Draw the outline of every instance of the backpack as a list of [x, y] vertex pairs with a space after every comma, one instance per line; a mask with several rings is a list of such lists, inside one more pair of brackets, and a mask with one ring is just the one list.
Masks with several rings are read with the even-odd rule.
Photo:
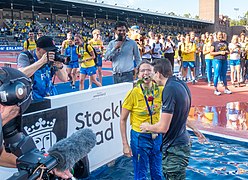
[[[30, 65], [34, 63], [35, 62], [34, 59], [33, 55], [30, 51], [26, 50], [28, 51], [24, 51], [19, 54], [23, 54], [22, 53], [27, 55], [29, 60]], [[18, 57], [17, 56], [17, 58], [18, 58]]]
[[[161, 48], [161, 52], [163, 48], [163, 47], [162, 43], [159, 43]], [[153, 50], [155, 47], [155, 43], [153, 43]]]
[[[26, 50], [28, 51], [24, 51], [19, 54], [19, 55], [22, 54], [26, 54], [29, 60], [30, 65], [34, 63], [35, 61], [33, 55], [30, 51]], [[33, 75], [30, 77], [33, 82]], [[17, 56], [17, 58], [16, 63], [18, 61], [18, 57], [20, 56]]]
[[[26, 39], [27, 43], [27, 50], [28, 50], [30, 43], [29, 44], [29, 39]], [[35, 42], [36, 44], [36, 39]]]
[[[94, 60], [95, 66], [98, 62], [98, 58], [97, 55], [98, 55], [96, 51], [90, 44], [86, 43], [85, 46], [86, 44], [86, 51], [91, 57], [91, 55], [89, 51], [88, 46], [91, 46], [94, 52], [95, 56]], [[77, 52], [79, 52], [79, 45], [77, 48]]]
[[28, 39], [26, 40], [27, 42], [27, 51], [29, 47], [29, 43], [30, 44]]

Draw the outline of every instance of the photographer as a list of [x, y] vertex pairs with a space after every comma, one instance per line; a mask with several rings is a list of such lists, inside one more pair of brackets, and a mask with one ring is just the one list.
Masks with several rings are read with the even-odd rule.
[[52, 38], [47, 36], [41, 36], [37, 41], [37, 47], [34, 52], [32, 57], [31, 57], [25, 53], [21, 53], [18, 58], [17, 62], [19, 70], [29, 77], [32, 77], [33, 83], [33, 99], [41, 99], [47, 96], [57, 95], [57, 91], [54, 85], [52, 78], [56, 75], [61, 81], [66, 82], [67, 80], [67, 75], [65, 69], [62, 64], [64, 60], [58, 52], [56, 52], [57, 49], [54, 43]]

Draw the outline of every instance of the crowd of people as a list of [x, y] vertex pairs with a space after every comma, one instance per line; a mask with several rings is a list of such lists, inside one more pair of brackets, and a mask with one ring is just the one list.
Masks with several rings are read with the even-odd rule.
[[[155, 33], [152, 31], [147, 32], [142, 30], [139, 26], [128, 27], [126, 23], [118, 22], [114, 27], [114, 34], [108, 45], [105, 45], [102, 37], [103, 32], [99, 29], [94, 29], [91, 33], [92, 37], [87, 39], [81, 34], [70, 30], [67, 33], [67, 39], [62, 42], [61, 47], [61, 54], [65, 56], [68, 62], [66, 66], [67, 78], [71, 83], [72, 89], [76, 88], [75, 83], [79, 73], [79, 90], [83, 90], [86, 77], [89, 76], [89, 88], [92, 88], [92, 83], [99, 87], [102, 86], [103, 81], [102, 74], [102, 63], [103, 59], [107, 60], [112, 62], [113, 74], [114, 83], [127, 82], [132, 82], [137, 78], [136, 67], [143, 60], [147, 60], [151, 62], [157, 59], [167, 58], [171, 63], [173, 71], [176, 62], [180, 65], [178, 75], [183, 81], [195, 84], [201, 79], [205, 80], [208, 86], [214, 86], [214, 94], [219, 96], [221, 93], [218, 89], [218, 84], [222, 84], [225, 88], [224, 93], [228, 94], [232, 94], [227, 85], [227, 70], [230, 65], [231, 86], [236, 87], [240, 87], [248, 83], [248, 63], [247, 59], [248, 45], [248, 37], [243, 32], [239, 35], [234, 35], [230, 43], [227, 42], [227, 34], [222, 32], [197, 34], [192, 31], [186, 34], [179, 34], [175, 37], [161, 33]], [[28, 39], [23, 43], [24, 51], [34, 51], [36, 48], [37, 39], [47, 34], [41, 30], [36, 31], [37, 36], [35, 39], [35, 32], [30, 30], [28, 34]]]
[[[134, 179], [147, 179], [149, 166], [152, 179], [163, 179], [163, 175], [168, 179], [185, 179], [190, 153], [191, 143], [186, 127], [190, 127], [200, 139], [206, 140], [204, 136], [187, 120], [191, 105], [191, 94], [186, 82], [196, 83], [203, 78], [209, 86], [214, 86], [214, 94], [218, 96], [222, 94], [218, 89], [219, 82], [224, 83], [224, 94], [232, 94], [227, 85], [227, 68], [230, 63], [231, 84], [237, 88], [248, 81], [248, 63], [247, 59], [248, 49], [248, 37], [243, 33], [233, 36], [231, 43], [227, 42], [226, 34], [222, 32], [210, 33], [206, 32], [199, 35], [192, 31], [186, 34], [180, 34], [175, 38], [171, 35], [142, 30], [139, 26], [128, 27], [125, 22], [118, 21], [114, 26], [114, 32], [113, 37], [106, 47], [101, 36], [103, 32], [99, 29], [94, 29], [91, 33], [91, 40], [84, 39], [81, 32], [68, 31], [66, 39], [61, 44], [61, 49], [59, 53], [53, 39], [40, 30], [37, 31], [37, 39], [33, 30], [29, 31], [28, 38], [24, 43], [24, 50], [18, 57], [17, 64], [19, 70], [32, 79], [33, 99], [42, 99], [47, 96], [52, 96], [58, 94], [53, 81], [54, 75], [64, 82], [70, 81], [72, 89], [76, 89], [75, 84], [79, 71], [79, 90], [84, 90], [84, 83], [87, 76], [89, 76], [90, 84], [94, 83], [98, 87], [102, 86], [103, 81], [102, 74], [102, 60], [112, 61], [113, 83], [132, 82], [137, 81], [135, 86], [127, 94], [123, 102], [120, 122], [124, 156], [133, 157], [134, 173]], [[127, 118], [129, 114], [132, 129], [130, 147], [127, 140], [126, 129]], [[173, 76], [175, 61], [179, 62], [179, 77]], [[230, 61], [226, 60], [230, 54]]]

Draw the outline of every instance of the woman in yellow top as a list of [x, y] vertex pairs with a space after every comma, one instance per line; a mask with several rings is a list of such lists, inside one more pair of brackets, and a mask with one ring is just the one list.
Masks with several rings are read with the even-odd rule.
[[188, 33], [185, 38], [185, 42], [183, 43], [181, 47], [183, 63], [183, 80], [186, 81], [187, 81], [187, 77], [188, 67], [189, 67], [191, 71], [192, 81], [193, 79], [192, 83], [195, 84], [195, 57], [196, 45], [195, 43], [190, 41], [190, 36]]
[[73, 32], [69, 31], [67, 33], [67, 39], [62, 42], [61, 49], [61, 54], [64, 55], [65, 51], [65, 50], [69, 45], [69, 41], [72, 40], [72, 33]]
[[209, 36], [203, 47], [203, 53], [205, 56], [206, 68], [207, 74], [208, 86], [211, 86], [211, 84], [213, 81], [213, 76], [212, 72], [213, 64], [213, 58], [214, 58], [211, 54], [210, 56], [210, 51], [212, 43], [214, 42], [214, 38], [212, 34], [209, 34]]
[[97, 62], [96, 65], [98, 72], [98, 77], [101, 84], [102, 84], [102, 64], [103, 50], [104, 46], [103, 45], [103, 41], [101, 39], [100, 30], [96, 29], [92, 31], [93, 38], [89, 41], [89, 43], [95, 50], [97, 54], [96, 53], [97, 58]]
[[[134, 174], [134, 179], [147, 179], [148, 171], [148, 166], [150, 169], [151, 179], [161, 180], [163, 176], [162, 173], [162, 154], [160, 149], [162, 142], [162, 134], [142, 133], [140, 129], [140, 125], [145, 122], [149, 122], [151, 124], [155, 124], [159, 121], [162, 98], [162, 91], [163, 87], [158, 87], [152, 80], [153, 70], [153, 66], [147, 61], [142, 61], [137, 70], [139, 79], [136, 86], [128, 92], [122, 105], [122, 111], [120, 120], [120, 124], [123, 147], [123, 152], [125, 156], [133, 158]], [[132, 127], [131, 134], [131, 149], [127, 140], [126, 127], [127, 119], [130, 113], [130, 123]]]
[[84, 42], [81, 35], [77, 34], [74, 37], [75, 44], [78, 45], [77, 50], [77, 51], [79, 62], [81, 62], [80, 73], [80, 84], [79, 89], [82, 90], [84, 89], [84, 82], [87, 75], [89, 76], [91, 82], [92, 82], [98, 86], [98, 87], [102, 86], [101, 83], [96, 80], [96, 69], [94, 60], [95, 56], [93, 49], [89, 44], [85, 43]]

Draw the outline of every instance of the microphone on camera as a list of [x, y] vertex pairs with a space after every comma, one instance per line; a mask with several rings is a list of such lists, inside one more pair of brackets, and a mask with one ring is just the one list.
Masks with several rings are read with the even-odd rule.
[[82, 129], [74, 133], [69, 137], [65, 139], [61, 140], [53, 145], [48, 151], [49, 155], [57, 159], [57, 163], [56, 167], [59, 171], [63, 171], [67, 169], [71, 169], [76, 162], [77, 162], [88, 154], [95, 145], [96, 143], [96, 136], [91, 129]]
[[[24, 137], [26, 138], [21, 138], [21, 143], [19, 143], [20, 147], [15, 149], [22, 154], [17, 159], [16, 163], [17, 163], [18, 172], [13, 174], [8, 180], [22, 180], [24, 179], [35, 180], [39, 177], [46, 177], [48, 172], [55, 168], [59, 171], [69, 170], [73, 169], [74, 164], [86, 156], [96, 144], [96, 136], [91, 129], [81, 129], [74, 133], [69, 137], [59, 141], [52, 146], [48, 151], [49, 154], [45, 154], [37, 149], [34, 143], [30, 143], [33, 139], [29, 136]], [[22, 151], [19, 149], [25, 149]]]

